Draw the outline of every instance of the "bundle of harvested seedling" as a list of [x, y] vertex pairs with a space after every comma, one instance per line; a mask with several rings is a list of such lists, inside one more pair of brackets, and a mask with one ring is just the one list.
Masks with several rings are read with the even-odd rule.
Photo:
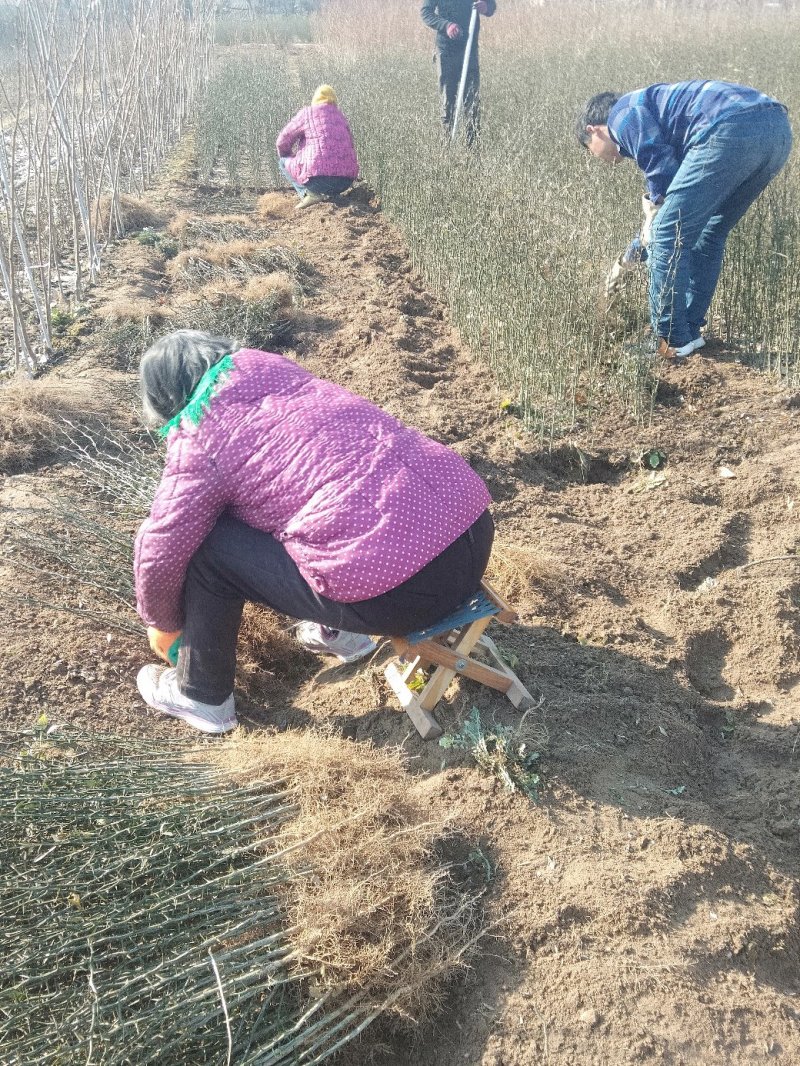
[[96, 429], [106, 421], [109, 401], [108, 391], [99, 391], [95, 383], [87, 380], [67, 381], [52, 377], [42, 380], [25, 378], [20, 376], [0, 387], [0, 475], [22, 473], [55, 456], [59, 448], [58, 428], [65, 420]]
[[398, 753], [375, 750], [329, 736], [284, 734], [199, 748], [154, 746], [132, 740], [51, 733], [43, 726], [40, 736], [5, 735], [0, 817], [7, 857], [2, 870], [0, 943], [5, 961], [0, 986], [0, 1040], [9, 1061], [52, 1063], [168, 1063], [231, 1062], [264, 1066], [321, 1063], [376, 1020], [420, 1020], [435, 1007], [448, 980], [464, 964], [477, 938], [476, 901], [437, 857], [436, 846], [447, 827], [414, 788]]
[[167, 228], [169, 232], [178, 242], [181, 249], [212, 242], [263, 241], [269, 236], [270, 231], [261, 225], [252, 215], [231, 213], [214, 215], [192, 214], [187, 211], [179, 211], [170, 222]]
[[193, 328], [215, 335], [236, 337], [244, 346], [267, 350], [285, 341], [294, 330], [302, 294], [300, 288], [286, 271], [274, 271], [270, 273], [251, 276], [248, 280], [222, 279], [204, 284], [200, 289], [194, 289], [180, 294], [173, 299], [170, 311], [169, 328]]
[[184, 249], [168, 263], [167, 273], [170, 278], [192, 285], [202, 284], [209, 281], [235, 278], [243, 281], [257, 274], [267, 274], [281, 269], [293, 277], [299, 277], [304, 271], [304, 264], [293, 252], [281, 246], [261, 244], [251, 240], [231, 240], [217, 243], [206, 242], [194, 247]]

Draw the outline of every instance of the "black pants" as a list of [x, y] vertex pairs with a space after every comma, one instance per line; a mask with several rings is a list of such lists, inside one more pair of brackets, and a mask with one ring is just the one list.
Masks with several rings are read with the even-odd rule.
[[439, 621], [478, 589], [489, 559], [494, 535], [493, 520], [488, 510], [460, 537], [420, 571], [399, 586], [379, 596], [354, 603], [338, 603], [318, 594], [310, 587], [281, 543], [270, 535], [223, 515], [191, 560], [184, 589], [185, 626], [178, 664], [178, 677], [180, 690], [190, 698], [213, 704], [222, 703], [233, 690], [238, 632], [245, 601], [260, 603], [291, 617], [316, 622], [331, 628], [374, 635], [402, 635]]
[[337, 177], [320, 176], [310, 178], [304, 187], [312, 193], [324, 196], [334, 196], [339, 195], [352, 186], [354, 179], [346, 177]]
[[[437, 49], [438, 55], [439, 82], [442, 104], [442, 122], [447, 133], [452, 133], [458, 90], [462, 73], [466, 44], [459, 44]], [[465, 124], [467, 144], [471, 146], [477, 137], [479, 126], [479, 88], [480, 82], [477, 41], [474, 41], [467, 70], [463, 106], [463, 116]]]

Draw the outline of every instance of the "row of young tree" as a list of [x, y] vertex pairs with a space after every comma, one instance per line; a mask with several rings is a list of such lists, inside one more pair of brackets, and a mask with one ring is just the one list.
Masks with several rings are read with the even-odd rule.
[[213, 44], [214, 0], [27, 0], [12, 11], [5, 9], [0, 54], [0, 281], [12, 321], [8, 336], [10, 365], [34, 370], [49, 360], [52, 352], [52, 309], [61, 299], [79, 303], [86, 288], [101, 271], [104, 243], [121, 230], [119, 196], [145, 191], [170, 148], [181, 135], [208, 74]]

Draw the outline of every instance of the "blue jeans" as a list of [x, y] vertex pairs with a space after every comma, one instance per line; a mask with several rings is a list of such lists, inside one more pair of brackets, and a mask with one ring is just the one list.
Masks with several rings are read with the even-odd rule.
[[289, 172], [286, 166], [288, 159], [285, 157], [279, 157], [278, 163], [281, 174], [294, 188], [300, 198], [304, 198], [306, 194], [306, 187], [295, 181]]
[[785, 108], [777, 104], [743, 111], [715, 125], [707, 140], [689, 150], [679, 168], [653, 224], [649, 252], [649, 292], [651, 323], [655, 334], [678, 348], [698, 337], [719, 278], [727, 235], [782, 167], [791, 149], [792, 136]]

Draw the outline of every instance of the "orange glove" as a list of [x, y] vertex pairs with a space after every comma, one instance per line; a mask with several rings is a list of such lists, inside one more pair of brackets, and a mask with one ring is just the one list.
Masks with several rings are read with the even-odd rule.
[[159, 658], [174, 666], [176, 662], [182, 636], [182, 631], [165, 632], [149, 626], [147, 632], [149, 643], [152, 650]]

